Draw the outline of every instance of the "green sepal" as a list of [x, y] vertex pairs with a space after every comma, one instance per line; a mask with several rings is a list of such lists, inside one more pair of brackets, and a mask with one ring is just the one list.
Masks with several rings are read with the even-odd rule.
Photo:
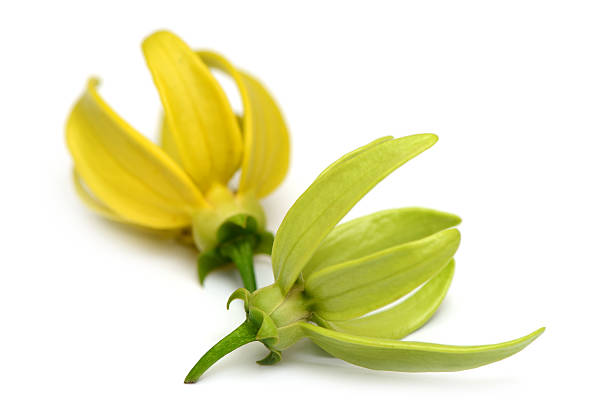
[[244, 303], [244, 307], [246, 312], [248, 312], [250, 302], [251, 294], [247, 289], [243, 288], [239, 288], [231, 294], [227, 301], [226, 308], [229, 309], [230, 305], [233, 301], [237, 299], [241, 299]]
[[221, 267], [229, 262], [229, 260], [221, 255], [216, 248], [202, 253], [198, 256], [197, 265], [198, 269], [198, 273], [200, 284], [202, 284], [207, 275], [212, 271]]
[[261, 288], [254, 292], [252, 294], [250, 306], [258, 308], [269, 313], [273, 313], [285, 300], [285, 296], [281, 292], [279, 287], [275, 284], [262, 288]]
[[219, 243], [224, 243], [241, 236], [252, 235], [256, 235], [258, 231], [258, 227], [257, 222], [253, 216], [246, 214], [236, 214], [226, 219], [221, 225], [217, 231], [217, 238]]
[[305, 335], [302, 329], [301, 325], [304, 321], [300, 320], [282, 327], [278, 328], [279, 338], [279, 342], [275, 344], [275, 350], [284, 350], [291, 346], [304, 337]]
[[269, 254], [274, 240], [274, 235], [267, 231], [261, 230], [255, 217], [247, 214], [235, 214], [225, 220], [219, 227], [217, 231], [217, 243], [215, 247], [200, 254], [198, 261], [198, 273], [201, 284], [210, 271], [232, 263], [238, 268], [246, 288], [252, 291], [256, 290], [256, 285], [253, 264], [253, 256], [260, 253]]
[[260, 360], [256, 362], [261, 365], [273, 365], [277, 363], [282, 359], [282, 355], [280, 351], [272, 349], [270, 349], [270, 353], [263, 359]]
[[261, 229], [262, 226], [258, 225], [257, 221], [253, 216], [246, 214], [237, 214], [227, 219], [219, 228], [217, 232], [217, 236], [220, 248], [225, 244], [230, 243], [237, 239], [249, 239], [252, 245], [254, 254], [263, 254], [270, 255], [271, 253], [274, 240], [274, 233]]
[[276, 325], [269, 315], [256, 307], [251, 307], [249, 310], [249, 319], [259, 327], [255, 339], [261, 342], [269, 348], [272, 348], [278, 341], [278, 330]]

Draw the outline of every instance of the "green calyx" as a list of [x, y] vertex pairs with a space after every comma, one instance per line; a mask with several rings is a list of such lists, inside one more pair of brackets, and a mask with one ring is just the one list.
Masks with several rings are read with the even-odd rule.
[[[262, 342], [271, 352], [276, 355], [275, 362], [280, 361], [280, 352], [293, 344], [302, 337], [301, 332], [298, 328], [297, 323], [307, 321], [312, 315], [312, 302], [306, 295], [301, 287], [295, 287], [288, 295], [283, 295], [278, 285], [274, 284], [251, 293], [243, 289], [239, 289], [232, 294], [228, 301], [228, 309], [231, 302], [236, 299], [243, 299], [245, 311], [248, 317], [258, 322], [260, 329], [257, 340]], [[269, 364], [266, 358], [264, 363]]]
[[[193, 214], [192, 229], [193, 238], [197, 248], [203, 253], [218, 246], [220, 237], [224, 239], [223, 232], [219, 229], [229, 220], [236, 216], [251, 217], [255, 220], [256, 224], [255, 228], [262, 233], [265, 230], [266, 222], [264, 211], [260, 204], [252, 193], [244, 193], [238, 194], [231, 191], [226, 187], [221, 185], [216, 184], [209, 189], [205, 196], [210, 206], [202, 209]], [[244, 217], [241, 222], [235, 223], [239, 226], [246, 226]]]
[[192, 228], [193, 239], [200, 252], [198, 260], [198, 271], [200, 282], [204, 280], [207, 274], [213, 270], [234, 263], [240, 272], [243, 281], [244, 287], [252, 291], [256, 290], [256, 284], [253, 266], [253, 255], [258, 254], [270, 254], [274, 238], [273, 234], [265, 230], [266, 221], [263, 209], [253, 194], [235, 194], [226, 187], [215, 183], [205, 195], [210, 207], [204, 208], [194, 214]]
[[234, 263], [239, 271], [245, 288], [253, 292], [257, 287], [254, 273], [253, 258], [254, 254], [270, 254], [274, 237], [272, 233], [260, 229], [257, 221], [253, 216], [246, 214], [237, 214], [228, 218], [217, 228], [217, 242], [216, 246], [200, 254], [198, 258], [198, 273], [201, 284], [210, 271], [224, 266], [230, 263]]
[[185, 383], [195, 383], [200, 376], [218, 360], [232, 351], [244, 345], [254, 341], [258, 341], [265, 345], [270, 351], [267, 357], [256, 362], [262, 365], [273, 365], [281, 360], [281, 351], [303, 337], [299, 323], [309, 317], [310, 313], [307, 309], [307, 303], [301, 291], [295, 291], [286, 297], [282, 295], [278, 286], [272, 285], [252, 293], [243, 288], [236, 290], [230, 297], [228, 301], [228, 307], [233, 300], [239, 299], [243, 300], [247, 318], [239, 327], [221, 340], [206, 353], [202, 357], [190, 371], [185, 379]]

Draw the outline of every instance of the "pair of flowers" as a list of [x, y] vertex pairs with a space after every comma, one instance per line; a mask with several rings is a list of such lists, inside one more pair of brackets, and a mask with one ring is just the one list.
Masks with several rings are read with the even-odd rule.
[[[524, 348], [542, 333], [543, 329], [509, 342], [492, 345], [466, 347], [398, 341], [427, 322], [445, 297], [454, 272], [453, 256], [459, 245], [458, 216], [421, 208], [404, 208], [380, 212], [336, 226], [341, 219], [370, 189], [398, 167], [436, 143], [436, 135], [426, 134], [398, 138], [384, 137], [345, 155], [322, 172], [287, 213], [275, 237], [265, 230], [265, 214], [257, 200], [274, 190], [285, 176], [288, 166], [289, 136], [279, 109], [265, 88], [254, 77], [233, 67], [223, 56], [210, 52], [194, 52], [174, 34], [161, 30], [143, 41], [143, 51], [165, 109], [160, 148], [125, 123], [96, 92], [97, 80], [91, 80], [69, 116], [66, 131], [68, 145], [75, 162], [75, 187], [86, 204], [106, 217], [191, 241], [199, 248], [198, 269], [202, 281], [208, 272], [233, 261], [243, 278], [244, 288], [238, 289], [228, 300], [243, 299], [246, 315], [245, 322], [209, 350], [190, 371], [184, 382], [195, 382], [218, 358], [247, 343], [260, 340], [271, 353], [259, 363], [272, 364], [280, 360], [282, 350], [306, 336], [330, 354], [356, 365], [374, 369], [401, 371], [454, 371], [477, 367], [508, 357]], [[243, 115], [236, 116], [210, 69], [222, 70], [234, 80], [242, 97]], [[255, 253], [271, 254], [275, 284], [256, 290], [252, 258]], [[226, 185], [239, 168], [241, 172], [239, 186], [235, 192]], [[411, 293], [409, 297], [387, 309], [380, 309]]]

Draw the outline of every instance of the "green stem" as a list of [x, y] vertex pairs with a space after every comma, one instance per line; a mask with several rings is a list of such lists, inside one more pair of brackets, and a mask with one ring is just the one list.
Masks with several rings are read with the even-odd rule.
[[216, 344], [204, 354], [187, 375], [184, 381], [186, 383], [195, 383], [205, 371], [221, 358], [236, 349], [248, 343], [255, 341], [258, 329], [254, 323], [247, 319], [246, 321]]
[[238, 239], [227, 244], [222, 247], [221, 251], [223, 255], [231, 259], [234, 263], [239, 271], [245, 288], [251, 292], [255, 291], [257, 288], [254, 271], [253, 258], [253, 246], [251, 240], [242, 238], [244, 239]]

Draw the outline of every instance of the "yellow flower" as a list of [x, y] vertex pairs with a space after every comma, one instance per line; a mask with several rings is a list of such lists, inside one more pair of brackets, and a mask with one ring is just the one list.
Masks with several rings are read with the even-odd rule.
[[[199, 262], [201, 279], [210, 270], [230, 261], [237, 262], [246, 286], [255, 287], [252, 270], [253, 251], [270, 252], [272, 236], [265, 231], [265, 216], [258, 200], [273, 191], [285, 177], [289, 158], [289, 135], [279, 108], [261, 83], [252, 76], [236, 68], [221, 55], [208, 51], [194, 52], [178, 36], [166, 31], [158, 31], [142, 41], [142, 49], [162, 102], [164, 113], [160, 148], [120, 118], [96, 91], [100, 80], [90, 79], [84, 92], [69, 115], [66, 126], [66, 140], [75, 163], [74, 178], [77, 191], [86, 204], [99, 213], [113, 220], [153, 230], [193, 236], [193, 241], [202, 254]], [[221, 87], [211, 73], [211, 69], [217, 69], [229, 75], [235, 82], [242, 98], [243, 117], [237, 117]], [[239, 169], [241, 173], [238, 191], [232, 191], [227, 184]]]

